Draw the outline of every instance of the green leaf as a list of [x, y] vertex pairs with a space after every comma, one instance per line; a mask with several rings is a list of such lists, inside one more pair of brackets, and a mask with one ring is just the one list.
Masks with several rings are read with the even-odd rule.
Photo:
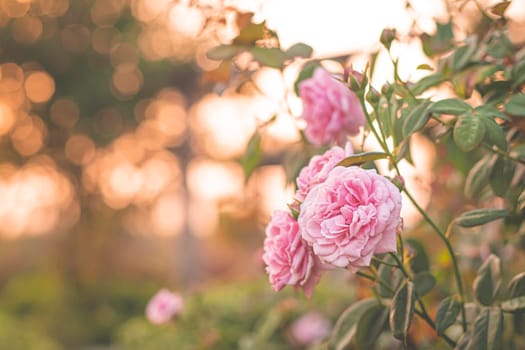
[[436, 35], [429, 35], [425, 33], [421, 36], [421, 40], [424, 52], [428, 57], [432, 57], [437, 54], [442, 54], [453, 48], [453, 41], [454, 37], [452, 29], [452, 21], [443, 24], [438, 22], [436, 24]]
[[439, 305], [437, 311], [435, 325], [436, 323], [436, 331], [438, 335], [443, 334], [451, 325], [455, 323], [460, 311], [460, 303], [452, 297], [448, 297], [443, 299]]
[[369, 349], [373, 348], [373, 345], [383, 330], [388, 317], [389, 310], [383, 305], [377, 304], [365, 311], [361, 318], [358, 320], [355, 336], [355, 343], [358, 349]]
[[224, 60], [229, 59], [235, 56], [243, 51], [248, 50], [248, 48], [244, 46], [238, 45], [220, 45], [210, 49], [206, 54], [209, 59], [216, 60]]
[[507, 293], [509, 297], [509, 298], [513, 298], [523, 296], [525, 296], [525, 271], [514, 276], [508, 284], [507, 289]]
[[405, 241], [405, 251], [407, 251], [409, 256], [409, 264], [412, 272], [417, 273], [427, 271], [430, 269], [430, 265], [428, 256], [423, 245], [417, 240], [413, 238], [406, 238]]
[[460, 226], [465, 227], [473, 227], [485, 224], [492, 221], [503, 218], [509, 214], [507, 210], [503, 209], [474, 209], [476, 210], [469, 211], [462, 214], [457, 218], [455, 219], [455, 223]]
[[260, 63], [265, 66], [280, 69], [284, 68], [285, 63], [288, 57], [285, 53], [278, 48], [274, 48], [258, 47], [256, 46], [251, 48], [250, 52], [251, 52], [255, 60], [256, 60]]
[[450, 99], [445, 99], [437, 101], [433, 105], [430, 109], [430, 112], [440, 114], [444, 114], [459, 115], [464, 114], [473, 108], [468, 104], [462, 100], [454, 98], [448, 98]]
[[412, 93], [417, 96], [424, 92], [430, 88], [439, 85], [444, 82], [448, 80], [447, 79], [442, 73], [437, 73], [430, 75], [423, 78], [414, 84], [411, 88]]
[[394, 296], [391, 303], [389, 320], [390, 328], [394, 337], [406, 343], [407, 334], [414, 315], [414, 308], [416, 297], [414, 285], [411, 281], [407, 281], [398, 290]]
[[489, 179], [491, 187], [496, 195], [502, 197], [505, 195], [509, 188], [513, 177], [514, 176], [515, 164], [513, 161], [502, 157], [498, 157], [495, 163], [493, 168]]
[[299, 84], [303, 81], [312, 77], [315, 70], [317, 68], [321, 66], [319, 61], [315, 60], [314, 61], [310, 61], [305, 64], [302, 68], [302, 69], [297, 78], [294, 84], [294, 89], [295, 92], [299, 97], [300, 93], [299, 88]]
[[381, 44], [383, 44], [388, 51], [391, 47], [391, 43], [395, 40], [396, 36], [396, 29], [386, 28], [384, 28], [380, 36], [380, 40]]
[[503, 311], [508, 312], [517, 312], [522, 313], [525, 309], [525, 296], [521, 296], [519, 297], [513, 298], [505, 301], [501, 303], [501, 307]]
[[474, 279], [473, 288], [476, 298], [480, 304], [487, 306], [491, 305], [498, 292], [501, 282], [500, 259], [496, 256], [491, 254], [478, 270], [476, 278]]
[[520, 195], [518, 198], [518, 209], [520, 210], [524, 210], [525, 208], [525, 189]]
[[408, 138], [411, 134], [419, 130], [425, 126], [429, 119], [430, 115], [429, 109], [431, 109], [432, 103], [430, 100], [425, 100], [420, 102], [417, 106], [410, 111], [406, 117], [403, 122], [402, 130], [402, 134], [404, 138]]
[[525, 94], [517, 94], [510, 96], [510, 97], [504, 107], [505, 111], [510, 114], [515, 116], [524, 117], [525, 115]]
[[416, 67], [417, 70], [424, 70], [433, 71], [434, 69], [434, 68], [427, 64], [421, 64]]
[[356, 154], [348, 157], [340, 161], [336, 166], [342, 166], [347, 167], [355, 165], [359, 165], [364, 163], [380, 159], [384, 159], [388, 157], [388, 154], [381, 152], [364, 152], [362, 153]]
[[502, 349], [503, 319], [503, 314], [500, 308], [485, 308], [478, 316], [474, 322], [470, 341], [468, 342], [467, 349], [478, 350], [498, 350]]
[[486, 141], [491, 145], [495, 145], [502, 150], [507, 151], [507, 144], [504, 132], [499, 124], [495, 122], [492, 118], [484, 116], [482, 119], [485, 125], [486, 131]]
[[257, 24], [251, 22], [241, 30], [238, 36], [234, 39], [233, 43], [236, 44], [249, 45], [253, 45], [256, 41], [261, 40], [265, 36], [266, 28], [265, 22]]
[[432, 274], [428, 271], [424, 271], [414, 275], [413, 283], [414, 283], [416, 293], [420, 298], [427, 294], [433, 289], [436, 284], [436, 280]]
[[289, 47], [285, 52], [285, 54], [289, 57], [297, 57], [310, 58], [313, 52], [313, 48], [310, 46], [306, 44], [302, 43], [297, 43]]
[[[391, 298], [394, 294], [394, 293], [398, 288], [403, 279], [403, 275], [399, 268], [394, 267], [386, 264], [381, 264], [378, 269], [378, 282], [376, 286], [376, 289], [379, 295], [386, 298]], [[386, 263], [391, 264], [395, 264], [395, 259], [390, 255], [386, 255], [383, 259]]]
[[507, 121], [511, 120], [506, 114], [501, 111], [495, 106], [492, 104], [487, 104], [489, 103], [478, 106], [474, 110], [475, 112], [479, 112], [480, 114], [489, 117], [493, 117], [491, 118], [497, 117]]
[[373, 298], [369, 298], [360, 300], [349, 306], [339, 317], [334, 326], [330, 340], [331, 344], [336, 344], [335, 349], [343, 349], [351, 342], [355, 335], [358, 321], [359, 321], [365, 312], [374, 307], [378, 306], [377, 300]]
[[258, 165], [262, 157], [261, 142], [261, 137], [259, 133], [255, 132], [250, 139], [247, 145], [245, 155], [240, 159], [240, 163], [244, 171], [245, 179], [248, 180], [251, 175]]
[[457, 146], [464, 152], [468, 152], [473, 150], [480, 144], [484, 137], [486, 132], [485, 125], [481, 119], [473, 116], [467, 116], [463, 115], [458, 118], [454, 127], [453, 134], [453, 138]]
[[475, 37], [470, 37], [466, 39], [466, 44], [456, 49], [452, 55], [452, 62], [451, 67], [453, 71], [458, 71], [462, 69], [467, 66], [473, 56], [478, 48], [477, 41]]
[[465, 183], [464, 192], [467, 197], [472, 199], [480, 194], [482, 189], [489, 183], [489, 179], [495, 160], [495, 158], [491, 156], [487, 157], [487, 156], [479, 160], [472, 168], [469, 172], [466, 179]]

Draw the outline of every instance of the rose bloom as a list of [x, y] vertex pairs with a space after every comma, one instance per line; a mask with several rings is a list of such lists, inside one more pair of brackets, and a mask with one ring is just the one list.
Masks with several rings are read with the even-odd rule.
[[300, 345], [308, 345], [322, 340], [330, 334], [330, 322], [321, 314], [317, 312], [309, 312], [298, 319], [291, 325], [291, 334], [293, 339]]
[[307, 166], [304, 167], [300, 172], [296, 181], [297, 185], [297, 190], [295, 194], [295, 199], [300, 202], [303, 202], [311, 188], [316, 185], [325, 181], [330, 171], [343, 159], [353, 154], [353, 149], [351, 144], [347, 142], [345, 149], [338, 146], [333, 147], [321, 155], [317, 155], [311, 158]]
[[170, 291], [166, 289], [161, 289], [151, 298], [146, 307], [146, 316], [149, 321], [153, 324], [161, 324], [166, 323], [169, 321], [175, 316], [181, 313], [184, 305], [182, 297], [178, 294]]
[[359, 133], [360, 127], [365, 124], [365, 115], [363, 111], [358, 97], [341, 82], [336, 80], [324, 68], [317, 68], [312, 77], [303, 81], [299, 85], [299, 90], [303, 103], [303, 112], [301, 116], [306, 122], [305, 135], [310, 142], [317, 145], [324, 145], [334, 142], [340, 144], [344, 143], [347, 135], [355, 135]]
[[314, 253], [325, 263], [338, 267], [346, 267], [352, 270], [365, 266], [369, 266], [373, 254], [392, 252], [396, 252], [396, 231], [400, 223], [401, 197], [399, 190], [388, 180], [380, 175], [374, 170], [365, 170], [356, 166], [346, 167], [338, 166], [331, 171], [325, 181], [311, 189], [301, 206], [298, 220], [302, 236], [313, 248]]
[[263, 260], [266, 265], [266, 270], [269, 275], [270, 284], [275, 291], [279, 291], [286, 285], [292, 285], [296, 289], [301, 288], [307, 297], [311, 296], [314, 288], [321, 276], [321, 265], [318, 259], [314, 255], [312, 249], [301, 237], [298, 224], [289, 213], [282, 211], [274, 211], [270, 222], [265, 230], [266, 236], [264, 243], [264, 247]]

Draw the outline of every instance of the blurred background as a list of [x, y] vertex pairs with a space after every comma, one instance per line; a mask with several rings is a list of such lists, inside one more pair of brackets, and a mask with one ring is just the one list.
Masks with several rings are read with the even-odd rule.
[[[198, 302], [203, 307], [220, 300], [228, 305], [221, 309], [237, 323], [243, 319], [257, 322], [258, 305], [241, 314], [252, 294], [272, 295], [259, 258], [265, 224], [274, 209], [285, 208], [294, 191], [281, 164], [285, 160], [301, 165], [305, 162], [296, 121], [302, 107], [292, 88], [298, 71], [294, 65], [283, 72], [271, 68], [257, 71], [250, 86], [238, 87], [239, 69], [207, 58], [206, 51], [219, 44], [230, 42], [250, 20], [265, 23], [278, 33], [283, 48], [301, 40], [314, 48], [315, 58], [349, 55], [348, 62], [362, 70], [370, 53], [379, 49], [379, 36], [383, 27], [396, 27], [404, 41], [392, 49], [400, 54], [400, 75], [405, 79], [419, 79], [414, 67], [427, 61], [413, 30], [435, 32], [435, 21], [448, 22], [452, 10], [458, 21], [457, 33], [468, 32], [480, 17], [479, 9], [473, 1], [383, 0], [364, 1], [326, 0], [322, 2], [237, 0], [0, 0], [0, 349], [104, 348], [140, 331], [146, 302], [162, 286], [188, 294], [213, 291]], [[274, 118], [262, 133], [263, 163], [246, 182], [240, 161], [255, 129]], [[513, 1], [508, 11], [515, 43], [525, 40], [525, 9], [522, 1]], [[432, 164], [423, 154], [419, 174], [422, 200], [428, 202], [433, 181]], [[386, 58], [379, 57], [375, 84], [379, 87], [391, 68]], [[253, 64], [247, 57], [239, 57], [237, 67]], [[213, 344], [217, 335], [212, 332], [201, 341]]]

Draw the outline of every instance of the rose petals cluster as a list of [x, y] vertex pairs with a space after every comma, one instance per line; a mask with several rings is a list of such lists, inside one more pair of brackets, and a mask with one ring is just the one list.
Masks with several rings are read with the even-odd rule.
[[301, 206], [298, 221], [303, 239], [312, 247], [315, 254], [324, 263], [353, 270], [369, 265], [373, 254], [396, 252], [396, 241], [397, 229], [401, 222], [400, 214], [401, 208], [401, 196], [399, 190], [387, 179], [381, 176], [374, 170], [365, 170], [356, 166], [347, 167], [337, 166], [330, 173], [325, 181], [311, 189]]
[[297, 221], [287, 212], [283, 211], [274, 211], [270, 222], [266, 228], [266, 237], [264, 243], [264, 247], [263, 260], [266, 265], [266, 270], [269, 275], [270, 283], [275, 291], [281, 290], [284, 286], [289, 285], [302, 289], [307, 297], [311, 296], [314, 288], [321, 276], [321, 268], [319, 260], [313, 253], [312, 248], [302, 239]]
[[151, 298], [146, 307], [146, 317], [150, 323], [157, 325], [163, 324], [169, 322], [174, 317], [182, 312], [184, 305], [183, 297], [177, 293], [172, 292], [166, 289], [161, 289]]
[[353, 149], [351, 144], [347, 142], [344, 149], [338, 146], [334, 146], [323, 154], [312, 157], [307, 165], [300, 172], [296, 180], [297, 186], [297, 190], [295, 194], [295, 199], [300, 202], [304, 201], [311, 188], [318, 184], [323, 183], [326, 179], [330, 171], [343, 159], [353, 154]]
[[326, 145], [334, 141], [339, 144], [343, 144], [347, 135], [355, 135], [359, 133], [360, 127], [364, 125], [366, 118], [358, 97], [343, 84], [332, 77], [330, 73], [319, 66], [314, 72], [312, 77], [303, 81], [299, 85], [299, 92], [303, 102], [303, 112], [301, 116], [306, 122], [305, 135], [310, 142], [317, 145]]

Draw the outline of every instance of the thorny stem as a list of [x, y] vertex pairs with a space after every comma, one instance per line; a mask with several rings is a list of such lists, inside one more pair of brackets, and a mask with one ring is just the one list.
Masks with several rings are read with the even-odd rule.
[[[429, 224], [438, 235], [444, 243], [452, 262], [459, 296], [462, 320], [462, 328], [465, 333], [467, 329], [465, 303], [465, 298], [461, 276], [456, 256], [450, 242], [441, 230], [421, 207], [407, 189], [405, 187], [403, 190], [407, 197], [420, 213], [428, 224]], [[371, 117], [367, 110], [363, 95], [360, 94], [361, 105], [370, 128], [386, 154], [388, 155], [389, 159], [395, 170], [397, 175], [401, 177], [401, 173], [397, 165], [397, 161], [395, 157], [392, 153], [387, 144], [386, 139], [382, 139], [379, 135], [372, 123]], [[402, 270], [407, 277], [406, 270], [402, 269]], [[381, 130], [381, 125], [379, 122], [378, 126]], [[400, 261], [400, 267], [403, 265]], [[400, 260], [393, 254], [397, 259], [395, 260]], [[384, 135], [383, 132], [380, 134]]]

